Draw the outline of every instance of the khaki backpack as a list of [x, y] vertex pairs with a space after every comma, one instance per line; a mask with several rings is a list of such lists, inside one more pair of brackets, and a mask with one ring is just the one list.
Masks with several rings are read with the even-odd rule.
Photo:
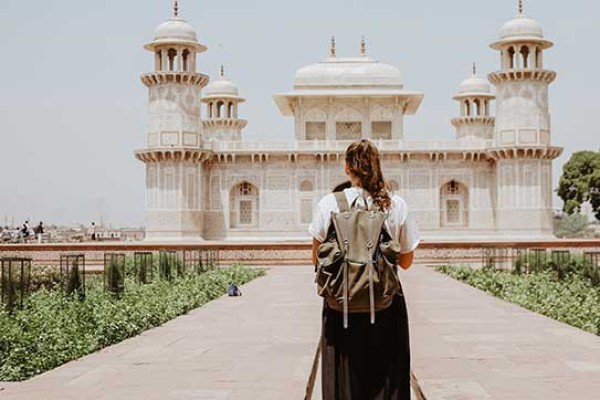
[[375, 312], [390, 307], [394, 296], [400, 291], [400, 284], [396, 266], [400, 249], [400, 243], [393, 240], [384, 223], [388, 214], [374, 204], [369, 210], [366, 199], [363, 207], [357, 207], [357, 200], [350, 207], [344, 192], [335, 192], [339, 212], [331, 212], [331, 220], [326, 239], [317, 249], [316, 281], [319, 295], [325, 298], [329, 307], [343, 313], [344, 328], [348, 328], [348, 313], [370, 313], [371, 323], [375, 323]]

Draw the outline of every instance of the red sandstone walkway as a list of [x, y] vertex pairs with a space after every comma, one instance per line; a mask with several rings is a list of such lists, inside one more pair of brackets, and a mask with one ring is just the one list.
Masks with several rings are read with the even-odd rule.
[[82, 400], [193, 400], [257, 399], [263, 400], [302, 399], [320, 331], [320, 301], [314, 293], [312, 268], [285, 267], [271, 270], [267, 276], [251, 282], [243, 287], [244, 296], [236, 298], [223, 297], [155, 329], [77, 361], [70, 363], [23, 383], [13, 384], [0, 384], [5, 390], [0, 392], [0, 400]]
[[600, 337], [585, 332], [508, 303], [430, 269], [419, 267], [402, 276], [409, 307], [413, 363], [412, 367], [428, 400], [600, 400]]
[[[221, 298], [203, 307], [137, 337], [61, 367], [23, 383], [0, 383], [0, 400], [122, 400], [209, 400], [247, 399], [266, 400], [302, 399], [319, 331], [321, 302], [314, 292], [312, 267], [279, 267], [271, 270], [268, 275], [245, 286], [243, 298]], [[504, 302], [425, 267], [416, 266], [401, 275], [409, 306], [413, 369], [428, 400], [571, 400], [597, 400], [600, 392], [600, 338]]]

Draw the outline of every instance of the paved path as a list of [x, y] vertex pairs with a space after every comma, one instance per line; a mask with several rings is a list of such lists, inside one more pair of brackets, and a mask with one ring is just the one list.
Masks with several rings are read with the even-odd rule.
[[[269, 274], [246, 285], [242, 298], [221, 298], [153, 330], [22, 383], [0, 383], [0, 400], [136, 400], [215, 400], [242, 399], [273, 400], [302, 399], [320, 329], [320, 300], [315, 294], [311, 267], [279, 267], [270, 270]], [[547, 400], [558, 399], [597, 400], [600, 392], [600, 338], [504, 302], [425, 267], [417, 266], [400, 273], [408, 304], [411, 326], [412, 367], [428, 400]]]
[[320, 331], [320, 301], [314, 292], [312, 267], [282, 267], [273, 269], [267, 275], [248, 284], [243, 288], [244, 296], [237, 298], [223, 297], [155, 329], [94, 354], [70, 363], [23, 383], [11, 384], [0, 383], [0, 400], [82, 400], [154, 400], [205, 400], [248, 399], [265, 400], [302, 399]]
[[407, 297], [411, 325], [412, 367], [428, 400], [596, 400], [600, 399], [600, 337], [585, 332], [503, 301], [428, 268], [417, 267], [402, 275], [403, 286]]

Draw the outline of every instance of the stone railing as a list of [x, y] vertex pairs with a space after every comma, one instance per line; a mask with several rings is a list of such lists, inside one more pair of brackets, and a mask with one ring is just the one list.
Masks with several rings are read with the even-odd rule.
[[[204, 150], [211, 150], [215, 152], [258, 152], [262, 151], [267, 152], [274, 152], [285, 151], [289, 152], [316, 151], [331, 151], [340, 152], [344, 151], [353, 141], [345, 140], [299, 140], [301, 141], [279, 142], [244, 142], [232, 141], [228, 142], [222, 141], [206, 142], [202, 145]], [[484, 150], [492, 145], [492, 141], [482, 140], [428, 141], [375, 140], [373, 141], [381, 151], [442, 151], [446, 150], [463, 151]]]
[[[58, 264], [61, 254], [82, 253], [86, 255], [86, 262], [90, 265], [102, 265], [104, 253], [111, 252], [130, 254], [140, 251], [150, 251], [154, 252], [162, 250], [188, 251], [201, 250], [218, 250], [221, 263], [230, 264], [239, 262], [251, 265], [310, 265], [311, 243], [307, 242], [211, 242], [188, 244], [134, 242], [59, 244], [26, 244], [0, 245], [0, 257], [17, 256], [32, 257], [35, 263], [48, 265]], [[513, 241], [423, 241], [415, 253], [416, 263], [425, 264], [464, 263], [480, 263], [486, 253], [495, 248], [507, 255], [503, 259], [509, 261], [517, 256], [520, 251], [529, 249], [568, 250], [574, 253], [593, 252], [600, 252], [600, 239], [584, 240]]]

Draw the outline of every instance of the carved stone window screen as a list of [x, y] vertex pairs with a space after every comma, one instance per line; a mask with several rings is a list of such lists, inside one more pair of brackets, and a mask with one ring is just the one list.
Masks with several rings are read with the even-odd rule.
[[242, 182], [239, 186], [238, 190], [240, 195], [245, 196], [251, 196], [254, 194], [255, 188], [254, 186], [247, 182]]
[[460, 184], [456, 181], [453, 180], [444, 186], [444, 189], [447, 195], [460, 195], [461, 193], [461, 189]]
[[248, 200], [240, 200], [239, 205], [239, 223], [242, 224], [247, 225], [252, 224], [253, 220], [253, 218], [252, 201]]
[[468, 227], [469, 202], [468, 195], [468, 190], [465, 185], [455, 180], [451, 180], [442, 186], [440, 193], [440, 225], [443, 227]]
[[258, 189], [251, 183], [243, 181], [232, 188], [230, 202], [230, 222], [231, 228], [235, 228], [254, 227], [258, 226], [258, 221], [259, 217], [258, 213], [259, 207], [259, 200]]
[[447, 200], [446, 203], [446, 222], [450, 224], [455, 224], [460, 222], [460, 201], [458, 200]]
[[326, 122], [306, 122], [306, 140], [324, 140], [326, 137]]
[[390, 140], [392, 135], [392, 125], [391, 121], [373, 121], [371, 124], [371, 137], [376, 140], [379, 139], [386, 140]]
[[362, 122], [336, 122], [336, 138], [339, 140], [357, 140], [361, 138], [362, 132]]

